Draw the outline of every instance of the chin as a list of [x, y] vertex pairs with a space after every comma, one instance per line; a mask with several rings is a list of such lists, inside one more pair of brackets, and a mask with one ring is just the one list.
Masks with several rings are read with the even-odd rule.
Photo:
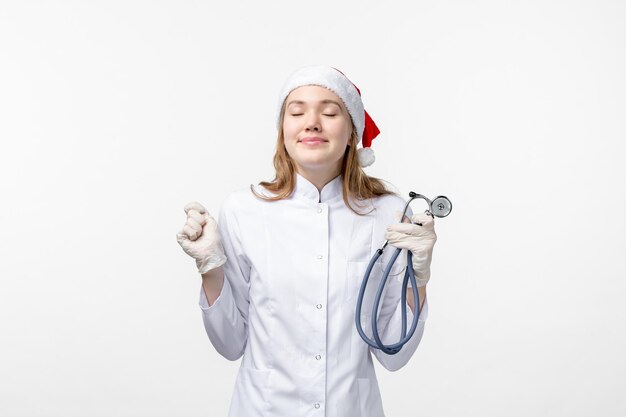
[[322, 168], [331, 164], [329, 163], [331, 162], [324, 160], [305, 159], [305, 160], [296, 161], [300, 166], [308, 168]]
[[334, 168], [338, 161], [328, 158], [301, 158], [295, 162], [299, 165], [305, 168], [318, 170], [323, 169], [329, 169]]

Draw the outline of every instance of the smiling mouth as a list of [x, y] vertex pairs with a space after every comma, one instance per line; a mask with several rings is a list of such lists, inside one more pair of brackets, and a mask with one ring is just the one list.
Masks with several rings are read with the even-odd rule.
[[307, 144], [316, 144], [328, 142], [328, 141], [322, 138], [312, 137], [308, 137], [310, 138], [305, 138], [299, 141], [299, 142]]
[[327, 141], [319, 140], [311, 140], [307, 141], [301, 141], [300, 143], [305, 145], [308, 146], [316, 146], [321, 145], [327, 143]]

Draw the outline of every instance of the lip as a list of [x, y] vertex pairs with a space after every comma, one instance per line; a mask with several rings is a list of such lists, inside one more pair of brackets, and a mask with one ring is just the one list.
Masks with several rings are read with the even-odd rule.
[[314, 144], [316, 143], [329, 142], [326, 139], [318, 137], [306, 137], [302, 139], [298, 142]]

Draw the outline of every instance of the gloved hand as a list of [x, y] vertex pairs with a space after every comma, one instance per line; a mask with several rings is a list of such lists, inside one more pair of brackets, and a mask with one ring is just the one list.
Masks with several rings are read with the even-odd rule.
[[196, 260], [198, 271], [201, 274], [218, 267], [224, 264], [227, 259], [225, 255], [216, 221], [200, 203], [196, 202], [190, 202], [183, 208], [187, 214], [187, 219], [186, 223], [182, 229], [177, 235], [177, 240], [185, 252]]
[[[402, 211], [396, 211], [395, 216], [398, 222], [387, 227], [387, 231], [385, 237], [389, 244], [395, 247], [410, 250], [412, 253], [412, 264], [416, 281], [417, 287], [421, 287], [425, 286], [430, 278], [430, 268], [432, 257], [433, 248], [437, 238], [434, 228], [434, 218], [425, 213], [416, 213], [411, 217], [412, 222], [405, 216], [402, 223], [399, 222], [402, 215]], [[420, 223], [420, 225], [414, 223]]]

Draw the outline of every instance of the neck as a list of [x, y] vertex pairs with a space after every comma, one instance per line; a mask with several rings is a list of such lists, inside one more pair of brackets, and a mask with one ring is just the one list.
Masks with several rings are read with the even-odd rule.
[[331, 181], [338, 176], [341, 172], [341, 164], [338, 167], [332, 170], [324, 169], [320, 169], [301, 167], [297, 167], [296, 170], [299, 174], [315, 185], [319, 192], [321, 192], [322, 188]]

